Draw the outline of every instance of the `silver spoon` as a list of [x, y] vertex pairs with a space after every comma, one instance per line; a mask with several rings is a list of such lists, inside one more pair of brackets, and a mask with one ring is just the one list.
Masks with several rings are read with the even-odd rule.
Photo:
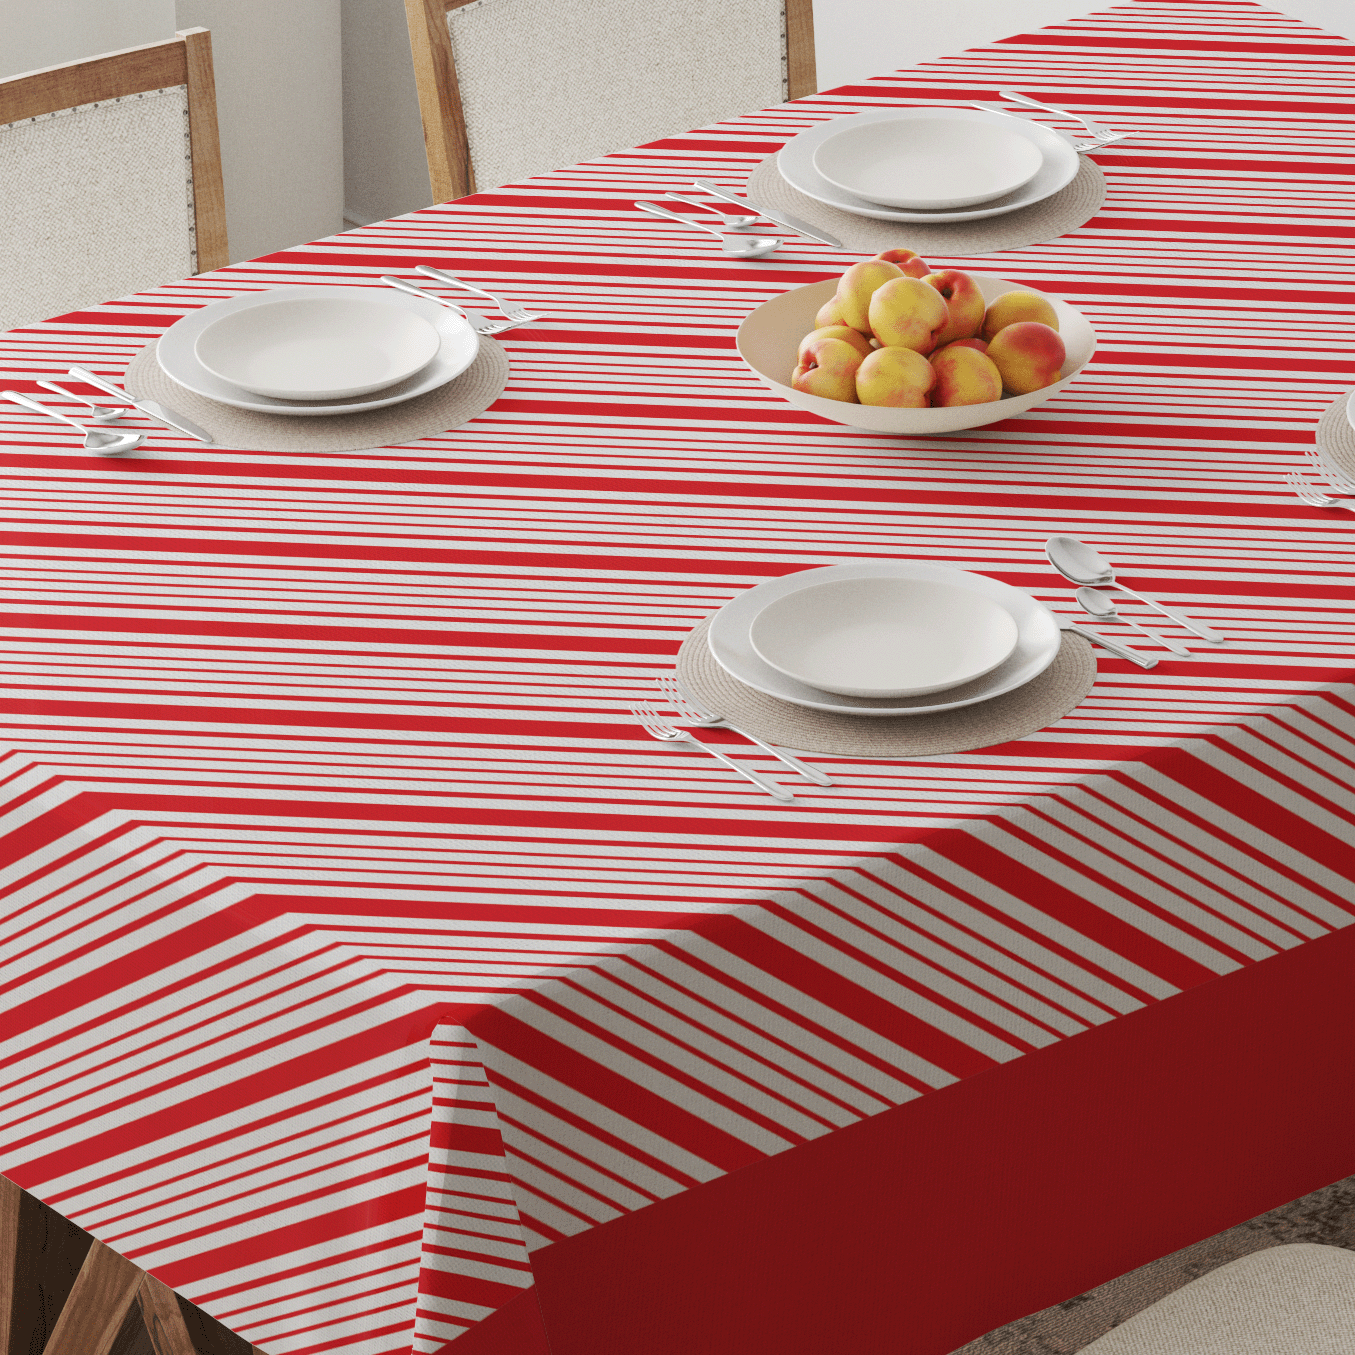
[[754, 225], [760, 218], [750, 215], [726, 215], [713, 205], [675, 193], [667, 192], [665, 196], [699, 208], [712, 212], [719, 217], [723, 227], [727, 230], [741, 230]]
[[99, 424], [107, 424], [120, 423], [124, 415], [127, 411], [123, 409], [102, 407], [75, 393], [53, 382], [38, 379], [35, 383], [47, 390], [78, 402], [91, 410], [90, 421]]
[[85, 434], [84, 448], [106, 457], [120, 455], [139, 447], [145, 440], [146, 434], [130, 430], [122, 431], [98, 428], [88, 428], [79, 422], [20, 393], [10, 390], [0, 391], [0, 396], [32, 410], [71, 425]]
[[1056, 570], [1075, 584], [1115, 588], [1132, 596], [1212, 644], [1226, 644], [1226, 637], [1206, 626], [1193, 622], [1179, 613], [1152, 599], [1140, 594], [1116, 581], [1113, 566], [1090, 546], [1078, 539], [1067, 535], [1056, 535], [1047, 540], [1045, 550], [1048, 559]]
[[1084, 586], [1077, 589], [1075, 595], [1078, 602], [1085, 612], [1099, 619], [1124, 622], [1151, 640], [1182, 656], [1191, 657], [1191, 651], [1184, 645], [1144, 626], [1131, 617], [1118, 612], [1110, 595], [1094, 587]]
[[639, 209], [709, 233], [720, 239], [724, 254], [738, 258], [761, 258], [779, 249], [783, 242], [780, 238], [731, 234], [726, 234], [684, 215], [673, 212], [655, 203], [638, 200], [634, 205]]

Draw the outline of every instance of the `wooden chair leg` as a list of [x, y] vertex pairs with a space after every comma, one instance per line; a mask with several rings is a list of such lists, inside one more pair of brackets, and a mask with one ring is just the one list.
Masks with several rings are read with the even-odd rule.
[[129, 1261], [96, 1240], [92, 1244], [42, 1355], [108, 1355], [145, 1274]]
[[156, 1355], [195, 1355], [195, 1350], [174, 1291], [150, 1274], [146, 1273], [136, 1294], [145, 1326]]
[[6, 1178], [0, 1176], [0, 1352], [7, 1352], [9, 1348], [11, 1313], [14, 1305], [21, 1192], [20, 1188]]

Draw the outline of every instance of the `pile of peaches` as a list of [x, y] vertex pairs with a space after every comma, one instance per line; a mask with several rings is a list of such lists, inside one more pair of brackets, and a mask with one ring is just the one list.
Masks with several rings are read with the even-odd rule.
[[978, 404], [1035, 391], [1060, 380], [1066, 355], [1055, 311], [1046, 299], [1032, 292], [1010, 291], [986, 305], [978, 284], [968, 275], [955, 269], [934, 270], [910, 249], [893, 249], [845, 270], [834, 297], [817, 312], [814, 330], [801, 341], [791, 385], [797, 390], [834, 400], [878, 406], [917, 408]]

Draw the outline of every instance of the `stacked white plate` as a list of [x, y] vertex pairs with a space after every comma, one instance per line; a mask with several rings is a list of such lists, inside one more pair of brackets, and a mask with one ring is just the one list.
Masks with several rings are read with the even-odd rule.
[[764, 694], [800, 706], [839, 714], [886, 717], [938, 712], [976, 704], [1017, 689], [1045, 670], [1059, 653], [1061, 634], [1055, 619], [1039, 602], [1017, 589], [985, 576], [931, 563], [902, 561], [829, 566], [795, 573], [751, 588], [724, 606], [712, 620], [707, 637], [712, 656], [731, 677]]
[[245, 294], [209, 304], [174, 323], [161, 338], [156, 352], [163, 371], [178, 384], [219, 403], [264, 413], [305, 416], [351, 413], [397, 404], [442, 386], [467, 369], [478, 353], [479, 336], [464, 318], [440, 304], [384, 287], [302, 287]]
[[999, 215], [1038, 203], [1065, 187], [1078, 174], [1079, 154], [1067, 139], [1041, 124], [978, 109], [898, 107], [835, 118], [796, 136], [780, 150], [776, 164], [785, 181], [811, 198], [860, 216], [903, 222], [961, 222]]

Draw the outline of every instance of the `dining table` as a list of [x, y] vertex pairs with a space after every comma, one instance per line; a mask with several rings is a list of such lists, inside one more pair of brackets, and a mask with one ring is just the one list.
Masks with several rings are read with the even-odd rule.
[[[270, 1355], [735, 1355], [853, 1350], [936, 1355], [1355, 1171], [1355, 517], [1293, 493], [1323, 419], [1355, 386], [1355, 44], [1247, 0], [1127, 0], [1109, 9], [36, 323], [0, 336], [3, 385], [36, 398], [78, 364], [113, 382], [175, 322], [214, 301], [285, 286], [364, 289], [432, 264], [540, 315], [489, 340], [507, 356], [507, 386], [482, 413], [432, 436], [349, 451], [204, 443], [136, 417], [146, 445], [124, 458], [90, 456], [71, 431], [19, 406], [0, 407], [5, 482], [0, 1171]], [[1010, 87], [1130, 134], [1091, 153], [1106, 199], [1082, 225], [1028, 245], [926, 260], [994, 274], [1069, 302], [1096, 328], [1096, 354], [1072, 384], [1018, 417], [934, 438], [869, 432], [788, 404], [743, 363], [734, 336], [753, 308], [870, 256], [794, 234], [767, 259], [727, 258], [713, 239], [635, 208], [707, 179], [736, 194], [787, 140], [829, 119], [883, 108], [972, 105]], [[810, 568], [884, 560], [943, 563], [1000, 580], [1089, 625], [1043, 547], [1057, 533], [1084, 539], [1115, 564], [1120, 579], [1227, 637], [1210, 645], [1155, 618], [1189, 648], [1146, 669], [1099, 650], [1091, 691], [1048, 727], [966, 751], [904, 757], [801, 754], [831, 785], [806, 781], [727, 728], [697, 737], [794, 791], [777, 802], [689, 744], [653, 740], [635, 719], [693, 629], [748, 588]], [[1153, 644], [1111, 620], [1096, 624], [1147, 654]]]

